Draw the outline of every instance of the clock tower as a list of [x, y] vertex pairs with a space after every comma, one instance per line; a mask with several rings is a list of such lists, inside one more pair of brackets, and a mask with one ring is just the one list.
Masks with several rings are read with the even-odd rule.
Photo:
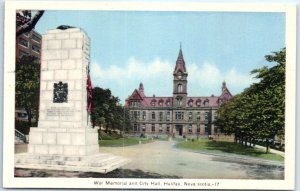
[[173, 74], [173, 105], [176, 107], [185, 107], [186, 100], [187, 94], [187, 78], [188, 74], [186, 70], [185, 63], [182, 52], [181, 45], [180, 47], [179, 54], [177, 59], [175, 68]]

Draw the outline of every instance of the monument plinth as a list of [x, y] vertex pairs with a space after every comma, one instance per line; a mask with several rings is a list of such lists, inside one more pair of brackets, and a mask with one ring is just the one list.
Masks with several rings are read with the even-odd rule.
[[[106, 166], [99, 162], [101, 158], [112, 158], [107, 155], [98, 155], [98, 134], [97, 129], [93, 129], [90, 124], [87, 107], [88, 107], [88, 92], [87, 90], [89, 70], [89, 42], [89, 37], [79, 28], [69, 28], [64, 30], [60, 29], [49, 30], [47, 34], [43, 35], [42, 42], [41, 72], [40, 89], [39, 119], [37, 128], [30, 128], [28, 153], [16, 155], [15, 160], [16, 167], [29, 167], [33, 168], [36, 164], [45, 164], [60, 165], [55, 169], [59, 169], [69, 170], [68, 166], [71, 161], [77, 161], [76, 165], [80, 171], [91, 171], [102, 172], [100, 169], [90, 169], [90, 167]], [[91, 155], [95, 155], [93, 163], [85, 162], [80, 163], [80, 161], [88, 160], [92, 159]], [[124, 164], [126, 160], [119, 158], [120, 164]], [[112, 163], [117, 163], [117, 159], [114, 156]], [[72, 162], [71, 170], [76, 170]], [[89, 167], [89, 170], [84, 170], [83, 166]]]

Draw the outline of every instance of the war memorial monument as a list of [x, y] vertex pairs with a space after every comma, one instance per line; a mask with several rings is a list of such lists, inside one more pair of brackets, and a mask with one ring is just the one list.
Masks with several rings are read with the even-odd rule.
[[58, 27], [57, 29], [49, 30], [47, 34], [43, 35], [42, 40], [41, 74], [40, 85], [40, 93], [39, 116], [38, 127], [34, 127], [30, 128], [28, 151], [27, 153], [15, 154], [15, 167], [19, 168], [40, 169], [62, 170], [106, 173], [126, 164], [128, 160], [119, 156], [114, 156], [110, 154], [99, 153], [98, 136], [98, 130], [91, 127], [88, 109], [88, 93], [87, 86], [89, 71], [89, 65], [90, 59], [89, 55], [90, 49], [90, 41], [88, 36], [80, 28], [66, 27]]

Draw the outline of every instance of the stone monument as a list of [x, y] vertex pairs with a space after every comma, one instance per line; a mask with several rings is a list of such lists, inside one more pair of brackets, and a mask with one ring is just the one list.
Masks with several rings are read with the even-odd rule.
[[88, 95], [87, 86], [89, 71], [89, 63], [90, 57], [89, 52], [90, 42], [88, 36], [79, 28], [69, 28], [49, 30], [42, 38], [41, 76], [40, 85], [40, 99], [38, 128], [30, 128], [28, 153], [15, 155], [15, 167], [30, 168], [83, 171], [102, 172], [106, 173], [125, 164], [129, 161], [121, 157], [114, 156], [107, 154], [99, 154], [98, 135], [97, 129], [90, 127], [90, 120], [87, 108], [88, 106]]

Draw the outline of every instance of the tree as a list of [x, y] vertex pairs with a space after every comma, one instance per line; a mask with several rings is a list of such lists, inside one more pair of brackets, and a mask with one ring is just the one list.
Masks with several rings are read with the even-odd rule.
[[31, 31], [35, 26], [40, 19], [44, 13], [44, 11], [37, 11], [37, 12], [32, 19], [31, 16], [31, 11], [27, 10], [23, 10], [16, 13], [16, 33], [16, 38], [24, 33]]
[[129, 116], [128, 111], [126, 111], [124, 107], [119, 104], [119, 98], [112, 95], [110, 90], [108, 89], [103, 89], [99, 87], [95, 87], [92, 92], [93, 94], [93, 102], [94, 108], [91, 115], [92, 119], [94, 125], [96, 125], [104, 127], [106, 132], [110, 130], [117, 130], [115, 129], [122, 130], [127, 129], [127, 127], [129, 123]]
[[38, 114], [39, 101], [39, 97], [40, 75], [40, 65], [36, 59], [34, 57], [30, 56], [23, 56], [18, 62], [17, 60], [16, 69], [16, 77], [15, 90], [16, 104], [15, 102], [16, 107], [20, 107], [24, 108], [26, 112], [28, 117], [28, 122], [30, 126], [31, 124], [32, 119], [34, 116], [38, 119], [37, 112]]
[[223, 131], [227, 133], [234, 133], [236, 138], [246, 143], [251, 142], [255, 144], [255, 139], [260, 139], [265, 140], [266, 152], [269, 152], [270, 140], [274, 139], [276, 135], [284, 137], [285, 91], [285, 60], [286, 50], [284, 47], [281, 51], [275, 52], [271, 55], [264, 56], [267, 61], [277, 63], [276, 65], [270, 68], [266, 67], [254, 70], [250, 73], [255, 75], [255, 78], [259, 79], [259, 82], [252, 84], [249, 88], [245, 89], [242, 93], [236, 96], [228, 102], [222, 105], [217, 112], [217, 125], [220, 126]]

